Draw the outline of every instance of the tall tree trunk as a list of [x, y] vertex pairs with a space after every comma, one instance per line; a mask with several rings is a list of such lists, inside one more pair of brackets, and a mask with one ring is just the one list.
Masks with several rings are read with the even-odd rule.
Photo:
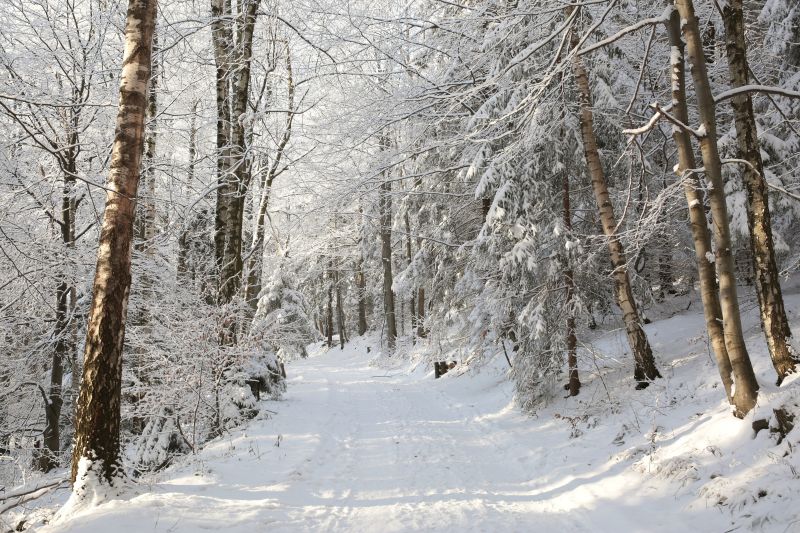
[[[764, 171], [751, 96], [746, 92], [731, 98], [735, 121], [738, 157], [750, 164], [743, 166], [743, 180], [747, 193], [747, 215], [752, 253], [756, 293], [758, 297], [761, 321], [773, 365], [778, 375], [777, 385], [781, 383], [786, 376], [794, 371], [799, 358], [791, 344], [792, 336], [785, 311], [775, 257], [767, 186]], [[734, 89], [748, 85], [748, 68], [742, 0], [731, 0], [724, 5], [723, 12], [726, 34], [726, 46], [731, 84]]]
[[46, 424], [43, 436], [44, 447], [37, 461], [39, 470], [47, 472], [58, 466], [58, 454], [60, 450], [60, 421], [63, 402], [63, 383], [64, 363], [70, 352], [70, 334], [69, 327], [70, 313], [69, 304], [70, 286], [63, 281], [58, 284], [56, 292], [56, 322], [54, 334], [55, 340], [51, 368], [50, 382], [48, 394], [48, 403], [45, 407]]
[[417, 330], [417, 337], [424, 338], [428, 335], [424, 327], [425, 311], [425, 289], [422, 287], [420, 287], [417, 292], [417, 312], [416, 314], [418, 327]]
[[345, 314], [343, 308], [343, 303], [340, 284], [338, 266], [334, 273], [335, 292], [336, 304], [337, 326], [339, 337], [340, 348], [343, 350], [346, 342]]
[[[45, 416], [46, 424], [43, 436], [43, 450], [37, 461], [39, 470], [47, 472], [58, 466], [58, 454], [61, 450], [60, 441], [60, 424], [63, 401], [63, 378], [65, 362], [74, 357], [76, 348], [74, 340], [72, 323], [74, 306], [74, 288], [68, 281], [68, 277], [64, 271], [56, 288], [55, 326], [53, 337], [55, 342], [52, 356], [50, 380], [48, 395], [49, 403], [45, 407]], [[64, 183], [62, 191], [61, 219], [59, 225], [62, 243], [67, 251], [74, 248], [75, 234], [75, 220], [77, 205], [74, 195], [77, 167], [77, 147], [78, 143], [77, 124], [77, 116], [73, 115], [70, 126], [69, 143], [71, 147], [66, 153], [64, 161]], [[73, 372], [73, 383], [79, 381]]]
[[[714, 257], [705, 212], [705, 197], [698, 174], [693, 171], [696, 167], [695, 157], [689, 132], [679, 127], [674, 127], [672, 131], [678, 154], [678, 166], [675, 173], [682, 179], [687, 202], [698, 271], [698, 275], [708, 337], [711, 344], [728, 401], [732, 400], [731, 394], [733, 381], [731, 364], [725, 344], [725, 337], [714, 264], [710, 259]], [[685, 46], [681, 37], [680, 17], [677, 11], [673, 11], [667, 27], [671, 47], [672, 111], [675, 117], [684, 124], [689, 123], [686, 101], [684, 52]]]
[[733, 402], [736, 415], [742, 417], [754, 407], [757, 398], [758, 386], [750, 361], [743, 335], [740, 316], [725, 194], [721, 171], [721, 163], [718, 150], [714, 100], [709, 83], [698, 23], [691, 0], [674, 0], [679, 13], [697, 98], [698, 108], [703, 134], [699, 140], [706, 176], [709, 183], [709, 198], [712, 216], [716, 249], [715, 261], [720, 290], [720, 299], [727, 352], [733, 368], [735, 383]]
[[230, 63], [233, 52], [233, 37], [231, 29], [231, 14], [228, 0], [211, 0], [212, 32], [216, 70], [216, 96], [217, 118], [216, 136], [217, 158], [217, 175], [218, 185], [215, 215], [215, 257], [218, 279], [217, 300], [221, 303], [229, 302], [238, 287], [241, 258], [240, 241], [238, 249], [236, 245], [238, 240], [235, 234], [235, 204], [238, 188], [232, 168], [231, 139], [231, 120], [230, 83], [231, 73]]
[[382, 246], [381, 253], [383, 268], [383, 287], [384, 313], [387, 330], [387, 338], [389, 350], [394, 350], [396, 344], [397, 332], [394, 295], [392, 287], [393, 283], [392, 264], [392, 245], [391, 241], [392, 233], [392, 215], [391, 184], [387, 179], [381, 185], [380, 208], [381, 225], [380, 232]]
[[[410, 222], [410, 218], [407, 209], [404, 217], [406, 236], [406, 257], [410, 268], [413, 260], [412, 247], [412, 242]], [[410, 306], [411, 332], [412, 337], [414, 337], [416, 332], [417, 320], [416, 291], [411, 290]]]
[[[240, 119], [246, 112], [249, 92], [252, 44], [258, 0], [244, 0], [239, 4], [240, 12], [233, 16], [228, 0], [212, 0], [212, 35], [215, 53], [218, 121], [217, 120], [218, 180], [215, 225], [215, 255], [218, 271], [218, 289], [217, 300], [219, 304], [229, 303], [240, 288], [242, 280], [242, 232], [245, 197], [249, 185], [246, 164], [246, 135], [244, 123]], [[225, 342], [234, 342], [233, 330], [223, 335]]]
[[[159, 70], [158, 45], [158, 28], [153, 35], [152, 63], [148, 91], [148, 103], [145, 126], [144, 152], [141, 165], [134, 231], [133, 249], [139, 262], [140, 272], [138, 283], [138, 291], [141, 305], [131, 317], [129, 322], [140, 328], [139, 333], [145, 341], [136, 348], [128, 359], [128, 368], [137, 378], [138, 382], [145, 386], [149, 384], [152, 378], [145, 369], [146, 365], [145, 358], [147, 351], [146, 347], [152, 335], [151, 320], [151, 308], [153, 304], [155, 279], [152, 270], [156, 249], [154, 241], [156, 233], [156, 172], [155, 163], [157, 143], [157, 95]], [[130, 427], [135, 434], [141, 434], [147, 422], [146, 418], [137, 414], [132, 417]], [[143, 396], [143, 392], [139, 390], [126, 395], [124, 400], [135, 406]]]
[[[569, 265], [569, 258], [567, 258], [567, 265], [564, 272], [565, 294], [565, 306], [567, 315], [566, 326], [566, 336], [568, 371], [569, 375], [568, 384], [569, 396], [578, 396], [581, 386], [577, 365], [577, 355], [576, 351], [577, 345], [575, 313], [574, 294], [575, 290], [574, 271]], [[563, 177], [563, 183], [562, 190], [563, 220], [566, 232], [571, 235], [572, 229], [569, 176], [565, 173]]]
[[658, 251], [658, 280], [660, 288], [657, 298], [662, 302], [667, 294], [676, 294], [673, 285], [674, 280], [673, 275], [672, 258], [673, 254], [668, 245], [670, 242], [665, 242]]
[[[417, 308], [415, 313], [417, 324], [416, 336], [420, 338], [426, 338], [427, 333], [424, 327], [425, 313], [425, 290], [423, 285], [420, 285], [417, 290], [416, 304]], [[422, 236], [418, 233], [417, 240], [417, 250], [422, 250], [423, 242]], [[421, 184], [421, 180], [418, 179], [415, 184], [415, 188]]]
[[[651, 347], [645, 332], [642, 327], [629, 276], [624, 248], [616, 232], [617, 224], [598, 150], [593, 127], [593, 118], [591, 94], [587, 72], [580, 56], [576, 54], [573, 59], [573, 72], [580, 96], [580, 123], [585, 157], [591, 178], [591, 184], [599, 211], [602, 227], [607, 239], [613, 271], [614, 285], [617, 303], [622, 312], [628, 341], [635, 360], [634, 378], [637, 382], [637, 388], [644, 388], [653, 380], [661, 376], [656, 366]], [[577, 44], [577, 34], [572, 34], [573, 49]]]
[[197, 112], [199, 101], [195, 100], [192, 105], [189, 130], [188, 162], [187, 175], [187, 185], [192, 185], [195, 178], [195, 172], [197, 157], [197, 134], [198, 130], [197, 123]]
[[355, 285], [358, 292], [358, 335], [364, 335], [368, 328], [366, 313], [367, 304], [366, 299], [366, 282], [363, 270], [363, 258], [359, 257], [357, 268], [355, 275]]
[[[333, 346], [333, 293], [332, 280], [329, 279], [327, 304], [326, 323], [327, 346], [330, 348]], [[329, 270], [328, 276], [331, 277]]]
[[[127, 14], [117, 123], [112, 151], [105, 209], [103, 217], [84, 356], [83, 377], [78, 403], [71, 476], [73, 484], [79, 476], [88, 480], [93, 477], [111, 484], [121, 473], [119, 451], [120, 405], [123, 345], [130, 281], [131, 249], [139, 173], [143, 145], [148, 83], [151, 67], [152, 44], [156, 15], [156, 0], [130, 0]], [[86, 484], [75, 485], [86, 490]]]
[[[156, 185], [155, 168], [155, 161], [157, 142], [157, 132], [156, 127], [157, 109], [158, 63], [157, 55], [158, 51], [158, 37], [156, 32], [153, 37], [153, 58], [149, 83], [144, 152], [143, 156], [140, 183], [140, 196], [137, 200], [137, 212], [134, 236], [134, 249], [138, 252], [143, 252], [150, 256], [154, 255], [154, 249], [152, 240], [155, 236], [156, 217], [155, 194]], [[143, 278], [149, 278], [146, 274]]]
[[[193, 184], [194, 180], [197, 155], [197, 126], [196, 126], [198, 102], [196, 100], [193, 104], [191, 113], [189, 135], [189, 145], [188, 149], [189, 155], [189, 159], [187, 171], [187, 185]], [[188, 227], [186, 220], [184, 220], [184, 228], [179, 237], [178, 244], [177, 277], [181, 278], [187, 274], [188, 268], [187, 264], [189, 252], [190, 239]]]

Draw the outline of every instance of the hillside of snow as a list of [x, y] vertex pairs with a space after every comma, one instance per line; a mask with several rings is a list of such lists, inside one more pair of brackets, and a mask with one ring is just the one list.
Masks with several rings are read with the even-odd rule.
[[[230, 531], [476, 531], [665, 532], [800, 531], [799, 431], [793, 431], [778, 444], [779, 434], [764, 429], [756, 435], [751, 424], [781, 406], [800, 413], [800, 387], [796, 376], [776, 388], [754, 310], [746, 314], [751, 354], [763, 385], [758, 408], [743, 421], [731, 416], [706, 341], [701, 317], [691, 310], [646, 326], [665, 377], [644, 391], [635, 391], [625, 339], [618, 330], [600, 333], [582, 355], [584, 387], [577, 398], [561, 398], [533, 414], [521, 412], [515, 403], [503, 353], [483, 365], [459, 366], [437, 381], [426, 363], [394, 363], [380, 352], [377, 338], [360, 338], [341, 349], [315, 346], [309, 358], [288, 365], [288, 390], [280, 401], [262, 403], [262, 415], [244, 428], [209, 444], [199, 455], [185, 458], [177, 466], [143, 479], [111, 501], [49, 522], [68, 491], [57, 492], [26, 520], [42, 533], [92, 533]], [[793, 317], [797, 317], [800, 296], [786, 298]]]

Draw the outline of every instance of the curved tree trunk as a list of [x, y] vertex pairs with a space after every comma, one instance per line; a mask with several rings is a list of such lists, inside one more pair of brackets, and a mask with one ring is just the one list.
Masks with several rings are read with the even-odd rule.
[[[791, 344], [791, 333], [784, 306], [774, 251], [768, 195], [752, 103], [749, 93], [743, 93], [731, 98], [735, 121], [738, 158], [747, 161], [749, 165], [743, 165], [743, 180], [747, 194], [747, 215], [752, 253], [756, 293], [760, 309], [760, 317], [773, 365], [778, 375], [778, 385], [790, 373], [794, 371], [799, 358]], [[742, 0], [729, 0], [722, 9], [726, 33], [726, 48], [732, 89], [748, 85], [748, 68]]]
[[[130, 282], [131, 249], [140, 164], [143, 146], [148, 83], [151, 67], [152, 44], [156, 15], [156, 0], [131, 0], [127, 12], [117, 123], [112, 151], [105, 209], [103, 217], [84, 356], [83, 376], [78, 403], [71, 476], [74, 483], [79, 476], [112, 483], [120, 474], [119, 440], [122, 355]], [[75, 486], [86, 488], [83, 484]]]
[[[593, 127], [593, 118], [591, 92], [587, 73], [580, 56], [576, 54], [573, 58], [573, 71], [580, 98], [580, 124], [586, 162], [591, 178], [591, 184], [599, 211], [602, 227], [607, 239], [613, 271], [614, 285], [617, 303], [622, 312], [628, 341], [635, 360], [634, 378], [637, 382], [637, 388], [644, 388], [654, 379], [661, 377], [656, 365], [648, 339], [642, 327], [638, 309], [635, 301], [627, 267], [627, 261], [624, 249], [616, 233], [617, 224], [598, 150]], [[577, 36], [573, 34], [573, 49], [577, 44]]]
[[744, 340], [739, 309], [726, 201], [721, 171], [721, 163], [718, 150], [714, 99], [710, 88], [698, 23], [691, 0], [674, 0], [681, 19], [683, 34], [691, 67], [701, 124], [700, 146], [707, 180], [709, 184], [709, 198], [713, 222], [716, 251], [715, 261], [720, 291], [720, 300], [727, 351], [733, 368], [735, 383], [733, 402], [736, 415], [742, 417], [754, 407], [757, 399], [758, 386]]

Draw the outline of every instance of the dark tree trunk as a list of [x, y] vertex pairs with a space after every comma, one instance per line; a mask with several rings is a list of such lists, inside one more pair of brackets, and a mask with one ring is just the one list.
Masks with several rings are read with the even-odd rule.
[[[58, 466], [58, 454], [61, 450], [60, 441], [60, 425], [63, 400], [63, 378], [65, 362], [74, 359], [76, 350], [72, 320], [72, 313], [74, 305], [74, 287], [68, 282], [66, 272], [56, 287], [56, 310], [54, 334], [54, 346], [51, 365], [51, 371], [48, 395], [50, 404], [45, 406], [46, 424], [43, 436], [43, 450], [37, 460], [39, 470], [47, 472]], [[67, 250], [74, 248], [75, 234], [75, 219], [77, 206], [74, 194], [75, 178], [77, 171], [77, 151], [78, 139], [77, 128], [78, 116], [74, 114], [71, 121], [70, 142], [71, 147], [66, 153], [64, 161], [64, 183], [62, 193], [61, 219], [59, 223], [62, 243]], [[73, 384], [78, 381], [73, 364]]]
[[[569, 377], [568, 384], [569, 396], [578, 396], [581, 386], [577, 365], [577, 344], [574, 297], [575, 287], [573, 270], [569, 265], [569, 258], [566, 258], [567, 264], [564, 272], [565, 292], [565, 306], [567, 315], [566, 332], [567, 357]], [[570, 200], [570, 194], [569, 175], [563, 174], [563, 196], [562, 200], [563, 210], [563, 220], [565, 228], [569, 235], [572, 230], [572, 222]]]
[[[326, 321], [326, 325], [327, 345], [330, 349], [333, 345], [333, 288], [331, 283], [329, 280], [328, 293], [327, 306]], [[329, 276], [330, 278], [330, 271]]]
[[392, 264], [392, 245], [391, 241], [392, 233], [392, 215], [391, 184], [387, 179], [381, 186], [380, 208], [381, 224], [380, 234], [382, 243], [383, 285], [384, 312], [387, 329], [387, 338], [389, 350], [394, 350], [396, 344], [397, 332], [394, 295], [392, 287], [393, 283]]
[[[787, 375], [794, 371], [799, 359], [791, 344], [792, 335], [785, 310], [775, 257], [768, 194], [751, 96], [746, 92], [731, 98], [735, 121], [738, 158], [748, 162], [743, 168], [743, 180], [747, 194], [747, 215], [753, 263], [755, 287], [760, 309], [760, 317], [773, 365], [778, 376], [777, 383], [780, 384]], [[748, 85], [748, 64], [746, 51], [745, 26], [741, 0], [731, 0], [723, 7], [723, 18], [725, 23], [727, 55], [732, 88], [739, 88]]]
[[[410, 222], [410, 218], [408, 212], [406, 211], [404, 218], [406, 234], [406, 257], [410, 268], [413, 260], [412, 245], [412, 240]], [[411, 292], [410, 305], [411, 333], [412, 337], [415, 336], [417, 324], [416, 291], [412, 290]]]
[[58, 454], [60, 450], [60, 421], [63, 402], [63, 379], [64, 363], [71, 350], [71, 338], [69, 328], [69, 297], [71, 292], [70, 287], [66, 282], [59, 282], [56, 292], [56, 324], [54, 333], [55, 341], [51, 367], [50, 385], [48, 394], [49, 404], [45, 406], [46, 424], [43, 437], [44, 447], [38, 459], [38, 469], [47, 472], [58, 466]]
[[425, 289], [422, 287], [420, 287], [417, 292], [417, 312], [416, 314], [418, 327], [417, 330], [417, 336], [420, 338], [424, 338], [428, 335], [424, 327], [425, 311]]
[[[246, 162], [246, 136], [245, 125], [239, 118], [245, 113], [249, 95], [250, 73], [253, 34], [258, 0], [244, 0], [240, 6], [241, 11], [234, 19], [228, 0], [212, 0], [212, 32], [216, 65], [217, 113], [218, 184], [215, 223], [215, 256], [218, 273], [218, 287], [217, 300], [219, 304], [229, 303], [239, 290], [242, 280], [242, 230], [245, 199], [249, 181]], [[225, 343], [233, 342], [235, 337], [232, 330], [223, 335]]]
[[355, 285], [358, 292], [358, 331], [359, 335], [364, 335], [368, 328], [366, 313], [367, 304], [366, 299], [366, 282], [363, 270], [363, 260], [359, 256], [358, 266], [355, 275]]
[[338, 267], [334, 272], [335, 294], [336, 301], [337, 331], [338, 329], [340, 348], [343, 350], [347, 341], [346, 334], [345, 319], [345, 315], [343, 307], [343, 303], [340, 284]]

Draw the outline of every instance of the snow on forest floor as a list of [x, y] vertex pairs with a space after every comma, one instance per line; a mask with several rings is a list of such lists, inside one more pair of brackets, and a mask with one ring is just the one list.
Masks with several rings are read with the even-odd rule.
[[[594, 358], [584, 353], [583, 390], [578, 398], [560, 398], [531, 416], [517, 409], [503, 356], [467, 371], [459, 368], [437, 381], [425, 364], [398, 366], [375, 365], [377, 341], [359, 338], [343, 350], [318, 348], [309, 359], [290, 364], [288, 390], [282, 400], [263, 404], [278, 414], [209, 444], [201, 454], [140, 483], [125, 497], [88, 510], [64, 522], [40, 528], [43, 533], [242, 531], [376, 531], [667, 532], [800, 531], [800, 458], [792, 451], [800, 440], [798, 429], [780, 444], [765, 430], [755, 436], [751, 426], [754, 417], [768, 416], [772, 408], [787, 404], [800, 413], [800, 380], [795, 377], [777, 389], [753, 309], [746, 314], [750, 349], [763, 388], [758, 409], [743, 422], [731, 417], [703, 332], [703, 319], [697, 312], [686, 312], [646, 326], [665, 378], [643, 391], [634, 391], [624, 336], [619, 331], [600, 333], [593, 341]], [[800, 296], [786, 298], [797, 331]]]

